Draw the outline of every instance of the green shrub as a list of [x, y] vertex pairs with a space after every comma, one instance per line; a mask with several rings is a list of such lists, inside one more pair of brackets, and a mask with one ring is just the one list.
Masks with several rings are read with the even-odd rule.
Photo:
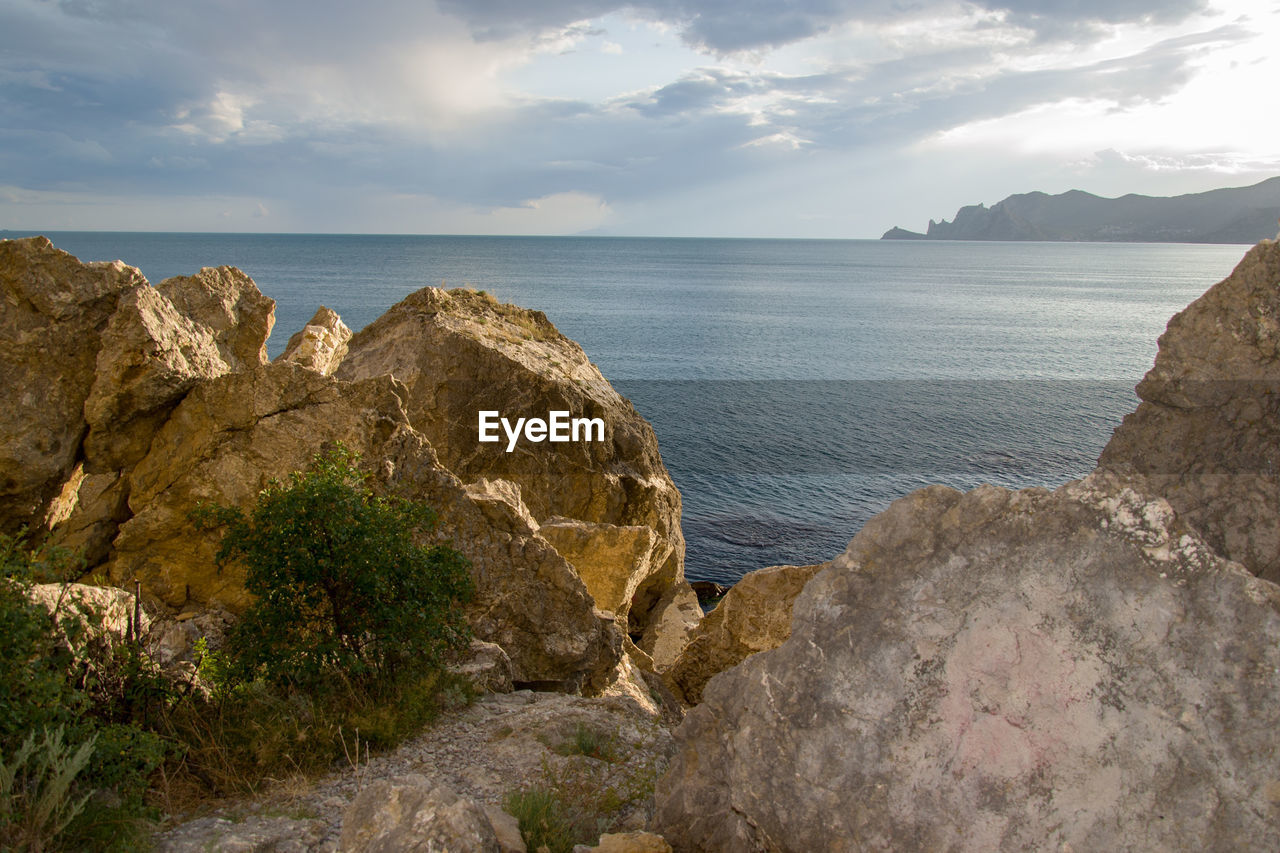
[[448, 546], [421, 547], [413, 539], [434, 525], [434, 513], [422, 503], [376, 496], [355, 466], [358, 457], [339, 444], [334, 450], [315, 456], [311, 472], [293, 474], [288, 484], [271, 482], [248, 514], [227, 506], [201, 507], [193, 516], [203, 526], [226, 525], [217, 560], [242, 560], [247, 570], [246, 587], [256, 598], [228, 637], [228, 655], [234, 676], [246, 682], [261, 677], [274, 684], [317, 691], [336, 680], [361, 685], [392, 682], [407, 663], [420, 670], [437, 666], [443, 652], [464, 642], [468, 631], [459, 605], [472, 593], [467, 560]]

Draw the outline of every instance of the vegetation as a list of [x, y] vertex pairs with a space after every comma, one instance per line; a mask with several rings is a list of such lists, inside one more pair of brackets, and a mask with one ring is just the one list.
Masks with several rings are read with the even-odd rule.
[[375, 496], [355, 466], [357, 457], [341, 446], [315, 458], [312, 470], [268, 486], [248, 514], [226, 507], [204, 507], [193, 516], [200, 526], [224, 528], [219, 560], [243, 560], [256, 602], [230, 632], [225, 648], [215, 652], [199, 646], [198, 677], [177, 682], [167, 679], [139, 647], [105, 629], [103, 613], [74, 614], [60, 605], [52, 614], [29, 595], [35, 581], [71, 579], [80, 569], [68, 554], [54, 549], [29, 549], [16, 537], [0, 539], [0, 850], [133, 850], [145, 846], [145, 830], [163, 813], [186, 811], [207, 797], [258, 791], [264, 781], [327, 771], [337, 762], [359, 763], [362, 752], [394, 745], [420, 730], [442, 710], [471, 700], [470, 683], [443, 670], [442, 657], [469, 637], [460, 607], [471, 591], [467, 561], [451, 548], [416, 544], [435, 519], [422, 504]]

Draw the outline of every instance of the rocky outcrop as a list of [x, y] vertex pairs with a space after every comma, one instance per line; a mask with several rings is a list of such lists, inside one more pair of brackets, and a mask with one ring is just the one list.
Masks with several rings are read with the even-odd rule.
[[659, 789], [655, 827], [679, 850], [1022, 849], [1260, 849], [1280, 845], [1280, 799], [1275, 795], [1280, 710], [1280, 595], [1277, 588], [1218, 556], [1162, 500], [1143, 496], [1101, 472], [1058, 489], [1013, 492], [987, 486], [964, 495], [940, 486], [914, 492], [868, 523], [840, 557], [812, 579], [796, 603], [790, 640], [713, 679], [676, 734], [679, 751]]
[[345, 358], [352, 333], [337, 313], [322, 305], [303, 329], [291, 336], [284, 350], [276, 360], [296, 363], [325, 375], [331, 375]]
[[192, 390], [157, 433], [150, 452], [131, 473], [131, 518], [120, 527], [108, 569], [114, 583], [140, 578], [149, 594], [175, 610], [218, 605], [236, 611], [248, 605], [241, 568], [233, 564], [219, 568], [215, 561], [219, 533], [193, 531], [188, 514], [202, 502], [248, 507], [267, 482], [306, 468], [314, 454], [338, 440], [375, 465], [375, 475], [386, 490], [429, 503], [441, 517], [435, 536], [460, 548], [472, 562], [476, 595], [469, 612], [478, 637], [499, 644], [510, 657], [516, 680], [575, 686], [611, 670], [620, 655], [620, 637], [608, 618], [596, 612], [589, 594], [568, 564], [531, 526], [516, 493], [464, 487], [437, 459], [429, 444], [409, 426], [401, 404], [404, 388], [388, 375], [349, 384], [287, 362], [207, 381]]
[[182, 314], [198, 324], [211, 329], [221, 357], [235, 371], [249, 370], [267, 362], [266, 342], [274, 325], [274, 301], [263, 295], [249, 276], [235, 267], [222, 266], [215, 268], [203, 268], [196, 275], [175, 277], [163, 280], [156, 287]]
[[704, 615], [696, 592], [686, 581], [671, 586], [653, 609], [653, 615], [638, 644], [643, 651], [650, 656], [656, 669], [661, 671], [670, 668], [689, 641], [690, 635], [699, 625]]
[[4, 299], [0, 320], [0, 436], [0, 529], [12, 532], [23, 526], [37, 527], [43, 523], [51, 505], [75, 470], [86, 425], [84, 407], [94, 382], [100, 337], [122, 296], [148, 286], [140, 272], [119, 262], [86, 264], [55, 248], [45, 237], [0, 241], [0, 298]]
[[1230, 275], [1173, 318], [1163, 334], [1155, 364], [1136, 389], [1143, 402], [1116, 431], [1101, 456], [1099, 466], [1141, 480], [1144, 489], [1164, 497], [1216, 550], [1269, 580], [1280, 581], [1280, 243], [1265, 240], [1250, 251]]
[[[525, 505], [539, 523], [581, 522], [581, 526], [562, 529], [558, 542], [573, 552], [594, 592], [601, 591], [601, 607], [630, 618], [627, 625], [635, 634], [644, 630], [649, 612], [668, 586], [682, 579], [684, 544], [680, 528], [680, 496], [662, 462], [652, 429], [625, 399], [615, 392], [577, 344], [562, 336], [540, 312], [523, 310], [471, 291], [424, 288], [405, 299], [351, 339], [347, 356], [334, 375], [350, 381], [391, 373], [409, 389], [406, 405], [411, 423], [429, 439], [444, 465], [466, 481], [493, 477], [519, 484]], [[478, 412], [492, 409], [514, 422], [516, 418], [548, 418], [550, 411], [566, 411], [571, 417], [600, 418], [604, 423], [604, 441], [522, 442], [508, 454], [506, 441], [479, 443]], [[625, 529], [646, 527], [657, 536], [653, 546]]]
[[427, 778], [418, 773], [376, 781], [360, 794], [345, 813], [338, 850], [345, 853], [434, 853], [438, 851], [456, 851], [470, 853], [501, 853], [497, 837], [484, 811], [477, 805], [444, 786], [431, 784]]
[[822, 566], [806, 566], [776, 566], [749, 573], [733, 586], [717, 606], [689, 633], [687, 642], [675, 660], [663, 674], [666, 681], [681, 700], [690, 706], [701, 702], [704, 685], [713, 676], [736, 665], [750, 655], [776, 648], [790, 636], [793, 603], [808, 581]]

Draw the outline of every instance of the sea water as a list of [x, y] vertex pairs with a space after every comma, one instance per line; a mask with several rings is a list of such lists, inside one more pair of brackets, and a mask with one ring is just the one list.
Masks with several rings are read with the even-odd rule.
[[238, 265], [277, 303], [277, 325], [268, 350], [274, 356], [322, 303], [335, 310], [357, 331], [411, 291], [426, 285], [482, 288], [501, 300], [544, 311], [563, 333], [579, 342], [602, 371], [654, 426], [666, 465], [683, 494], [688, 577], [731, 583], [747, 571], [770, 565], [814, 563], [836, 556], [868, 518], [911, 490], [934, 482], [965, 489], [986, 482], [1012, 487], [1055, 486], [1089, 472], [1116, 424], [1137, 402], [1132, 388], [1153, 362], [1158, 337], [1169, 317], [1230, 272], [1246, 247], [1205, 245], [317, 235], [209, 235], [69, 232], [48, 234], [56, 245], [86, 260], [124, 259], [154, 282], [211, 265]]

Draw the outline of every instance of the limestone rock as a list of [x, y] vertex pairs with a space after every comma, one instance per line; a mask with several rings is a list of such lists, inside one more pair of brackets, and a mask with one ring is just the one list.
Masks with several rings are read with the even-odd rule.
[[705, 616], [688, 637], [688, 641], [673, 664], [664, 673], [665, 679], [677, 696], [691, 706], [702, 701], [703, 687], [712, 676], [736, 665], [750, 655], [776, 648], [791, 634], [792, 604], [806, 584], [822, 565], [770, 567], [749, 573], [730, 589], [717, 607]]
[[197, 323], [180, 313], [173, 303], [154, 288], [140, 288], [123, 295], [101, 335], [94, 382], [83, 409], [90, 430], [85, 440], [86, 469], [93, 473], [113, 472], [135, 465], [149, 450], [152, 437], [177, 403], [197, 382], [230, 372], [232, 366], [223, 359], [211, 328]]
[[249, 508], [267, 482], [307, 468], [315, 454], [338, 440], [362, 455], [384, 489], [430, 504], [441, 518], [434, 536], [452, 542], [470, 558], [477, 592], [468, 615], [478, 638], [499, 644], [510, 656], [516, 680], [578, 687], [611, 671], [621, 654], [618, 631], [596, 611], [586, 589], [563, 558], [524, 521], [528, 512], [501, 488], [469, 490], [440, 465], [429, 444], [409, 426], [401, 402], [404, 388], [388, 375], [356, 383], [341, 382], [287, 362], [205, 381], [190, 391], [156, 435], [149, 453], [132, 471], [129, 503], [134, 515], [120, 527], [108, 569], [116, 584], [140, 577], [148, 594], [174, 610], [221, 606], [237, 612], [249, 604], [240, 566], [216, 567], [217, 532], [195, 532], [187, 516], [202, 501]]
[[908, 495], [866, 525], [841, 556], [811, 580], [796, 603], [790, 640], [714, 678], [676, 733], [679, 750], [659, 788], [654, 827], [678, 849], [745, 851], [899, 849], [1002, 850], [1264, 849], [1280, 846], [1280, 810], [1276, 768], [1280, 753], [1280, 589], [1216, 555], [1162, 500], [1143, 496], [1101, 472], [1058, 489], [1013, 492], [987, 486], [964, 495], [938, 486]]
[[1250, 250], [1228, 278], [1217, 284], [1169, 322], [1153, 367], [1136, 389], [1143, 402], [1125, 419], [1101, 455], [1099, 466], [1142, 479], [1138, 486], [1163, 497], [1218, 551], [1271, 581], [1280, 581], [1280, 244], [1265, 240]]
[[296, 363], [325, 375], [332, 374], [345, 357], [352, 333], [337, 313], [322, 305], [303, 329], [291, 336], [284, 351], [275, 360]]
[[506, 693], [513, 691], [513, 668], [509, 657], [503, 649], [496, 644], [473, 639], [462, 661], [449, 666], [450, 671], [468, 678], [476, 690], [481, 692]]
[[157, 837], [154, 844], [156, 853], [251, 853], [307, 853], [324, 848], [326, 826], [322, 820], [253, 815], [235, 821], [220, 817], [205, 817], [190, 821]]
[[184, 315], [194, 322], [211, 329], [221, 357], [235, 371], [249, 370], [267, 362], [266, 342], [274, 325], [275, 302], [261, 293], [251, 278], [236, 267], [223, 266], [215, 268], [203, 268], [195, 275], [168, 278], [156, 285], [156, 290], [167, 298]]
[[[621, 609], [633, 617], [629, 629], [642, 632], [649, 610], [670, 584], [682, 579], [684, 543], [680, 527], [680, 496], [664, 467], [651, 426], [608, 383], [577, 344], [561, 335], [542, 313], [499, 304], [480, 293], [423, 288], [405, 299], [351, 339], [347, 356], [335, 375], [352, 381], [389, 373], [408, 386], [406, 407], [413, 426], [426, 435], [448, 468], [466, 481], [492, 477], [519, 483], [526, 506], [541, 523], [557, 517], [616, 527], [644, 526], [653, 530], [661, 544], [653, 556], [634, 564], [629, 550], [613, 548], [617, 532], [611, 527], [594, 528], [605, 541], [581, 550], [601, 558], [612, 553], [620, 562], [605, 568], [623, 580], [620, 585], [634, 590], [633, 603]], [[506, 442], [479, 443], [478, 412], [492, 409], [514, 422], [516, 418], [548, 418], [550, 411], [567, 411], [571, 417], [603, 419], [605, 441], [524, 442], [514, 452], [506, 453]]]
[[520, 832], [517, 819], [498, 806], [494, 805], [483, 805], [482, 807], [494, 830], [501, 853], [528, 853], [526, 845]]
[[0, 472], [0, 529], [12, 532], [23, 525], [40, 526], [52, 500], [60, 493], [75, 467], [85, 429], [84, 405], [93, 384], [100, 336], [122, 295], [148, 287], [139, 271], [120, 262], [83, 264], [42, 237], [0, 241], [0, 377]]
[[[124, 640], [129, 634], [129, 628], [134, 612], [134, 596], [126, 590], [75, 583], [46, 583], [33, 585], [30, 594], [31, 599], [41, 604], [51, 613], [74, 617], [91, 630], [87, 639], [93, 640], [104, 631], [117, 641]], [[151, 628], [151, 617], [144, 612], [138, 612], [141, 630], [144, 634]]]
[[686, 646], [692, 633], [703, 619], [703, 612], [696, 593], [689, 583], [681, 582], [672, 586], [653, 609], [653, 616], [641, 639], [639, 645], [652, 659], [655, 668], [660, 671], [668, 670]]
[[643, 831], [620, 833], [610, 833], [600, 836], [597, 846], [578, 845], [574, 846], [574, 853], [672, 853], [672, 847], [659, 835]]
[[500, 853], [497, 837], [484, 811], [473, 802], [440, 785], [432, 785], [427, 778], [417, 773], [375, 781], [357, 797], [345, 814], [339, 848], [344, 853], [486, 853]]
[[86, 566], [95, 567], [106, 560], [119, 527], [129, 516], [127, 478], [115, 473], [89, 475], [84, 473], [84, 464], [78, 464], [51, 506], [46, 522], [50, 529], [50, 540], [54, 544], [80, 554]]
[[554, 517], [540, 525], [539, 532], [576, 570], [600, 609], [612, 611], [624, 627], [640, 585], [663, 571], [663, 564], [670, 556], [670, 546], [652, 528], [642, 525], [614, 525]]

